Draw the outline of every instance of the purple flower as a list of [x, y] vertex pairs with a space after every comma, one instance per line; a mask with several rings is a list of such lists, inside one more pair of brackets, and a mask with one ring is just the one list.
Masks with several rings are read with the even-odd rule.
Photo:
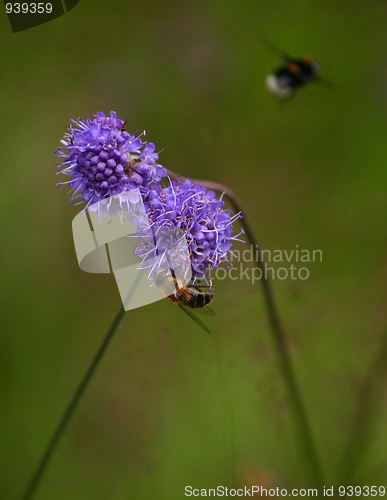
[[[109, 117], [99, 111], [93, 118], [73, 120], [56, 154], [62, 158], [58, 173], [70, 176], [69, 180], [58, 184], [69, 184], [71, 188], [70, 203], [76, 200], [102, 215], [106, 210], [111, 215], [125, 216], [126, 207], [138, 200], [131, 200], [135, 187], [139, 189], [149, 223], [136, 224], [139, 242], [134, 253], [141, 259], [143, 268], [151, 268], [150, 276], [164, 264], [176, 270], [182, 265], [184, 275], [189, 254], [193, 280], [206, 280], [211, 270], [216, 268], [224, 261], [229, 262], [228, 256], [233, 239], [237, 241], [239, 234], [234, 237], [232, 223], [242, 215], [223, 209], [222, 195], [218, 200], [215, 193], [189, 180], [182, 182], [171, 181], [167, 187], [162, 187], [161, 180], [166, 177], [166, 170], [157, 163], [158, 157], [153, 143], [146, 143], [140, 138], [125, 131], [125, 124], [112, 110]], [[112, 196], [117, 203], [111, 205]]]
[[[145, 206], [151, 226], [155, 228], [155, 235], [163, 234], [162, 228], [172, 229], [176, 228], [183, 234], [187, 242], [190, 255], [192, 271], [192, 278], [198, 280], [206, 279], [209, 271], [216, 268], [224, 261], [229, 262], [228, 255], [232, 244], [232, 240], [236, 240], [239, 235], [234, 236], [232, 225], [235, 220], [241, 217], [240, 213], [233, 215], [231, 211], [223, 209], [224, 202], [216, 197], [215, 193], [187, 179], [183, 182], [171, 181], [167, 187], [156, 190], [150, 190], [144, 199]], [[137, 246], [136, 253], [144, 262], [150, 258], [150, 251], [145, 244]], [[162, 252], [162, 244], [158, 242], [155, 252]], [[162, 243], [162, 237], [158, 239]]]
[[158, 158], [154, 144], [143, 142], [140, 137], [129, 134], [125, 129], [125, 123], [117, 117], [115, 112], [111, 110], [109, 118], [102, 112], [95, 113], [94, 119], [80, 120], [73, 120], [69, 127], [69, 132], [65, 134], [62, 145], [55, 153], [63, 159], [62, 164], [56, 166], [62, 169], [57, 173], [68, 175], [71, 179], [66, 182], [60, 181], [58, 185], [69, 184], [71, 188], [71, 196], [69, 200], [72, 204], [77, 198], [88, 205], [129, 190], [138, 187], [142, 195], [146, 195], [150, 189], [157, 189], [156, 185], [166, 174], [165, 169], [157, 163]]

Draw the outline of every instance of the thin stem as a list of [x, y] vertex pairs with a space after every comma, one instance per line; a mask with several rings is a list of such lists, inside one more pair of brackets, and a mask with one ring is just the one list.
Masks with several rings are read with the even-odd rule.
[[375, 411], [382, 398], [380, 396], [385, 387], [383, 380], [386, 374], [387, 346], [387, 331], [383, 336], [381, 344], [373, 361], [370, 366], [362, 388], [360, 394], [357, 408], [344, 455], [340, 475], [338, 479], [338, 484], [351, 484], [358, 465], [371, 441], [370, 437], [375, 427], [375, 422], [371, 419], [377, 412]]
[[27, 488], [21, 500], [30, 500], [35, 493], [45, 472], [55, 450], [62, 436], [66, 430], [71, 419], [87, 387], [104, 355], [109, 344], [120, 324], [125, 312], [124, 306], [121, 305], [116, 314], [105, 336], [94, 357], [75, 392], [54, 433], [49, 443]]
[[[258, 258], [256, 262], [261, 271], [262, 279], [261, 279], [268, 318], [271, 329], [274, 346], [278, 361], [286, 386], [290, 403], [293, 411], [294, 416], [302, 452], [311, 475], [316, 483], [322, 485], [325, 481], [312, 434], [311, 428], [307, 417], [300, 389], [298, 385], [288, 350], [286, 344], [286, 338], [281, 323], [275, 302], [270, 282], [267, 277], [264, 259], [253, 226], [239, 200], [235, 193], [227, 187], [216, 182], [191, 179], [195, 183], [199, 184], [208, 189], [214, 190], [225, 194], [233, 206], [234, 210], [243, 214], [243, 225], [245, 232], [251, 243], [258, 250]], [[168, 175], [175, 180], [185, 180], [185, 178], [167, 170]]]

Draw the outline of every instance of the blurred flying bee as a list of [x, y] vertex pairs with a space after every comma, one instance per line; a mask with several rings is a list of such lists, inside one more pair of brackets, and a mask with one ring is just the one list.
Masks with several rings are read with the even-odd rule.
[[[196, 284], [189, 284], [181, 288], [179, 288], [176, 277], [172, 269], [170, 269], [170, 272], [166, 274], [165, 271], [161, 271], [156, 277], [155, 281], [156, 285], [160, 288], [169, 300], [176, 305], [177, 305], [203, 329], [210, 334], [210, 331], [206, 325], [192, 312], [194, 311], [213, 316], [215, 313], [208, 305], [213, 299], [213, 294], [202, 290], [211, 288], [211, 280], [210, 285]], [[171, 285], [175, 287], [175, 292], [170, 295]]]
[[278, 68], [272, 73], [267, 76], [266, 81], [266, 85], [269, 91], [282, 98], [287, 98], [293, 96], [296, 89], [315, 81], [323, 81], [319, 75], [320, 70], [320, 66], [314, 59], [307, 57], [293, 58], [280, 50], [271, 44], [269, 44], [272, 49], [281, 54], [284, 61], [284, 64]]

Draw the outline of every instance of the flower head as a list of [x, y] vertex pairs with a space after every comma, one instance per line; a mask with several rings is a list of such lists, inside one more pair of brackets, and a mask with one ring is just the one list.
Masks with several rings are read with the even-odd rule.
[[[216, 268], [224, 261], [228, 262], [228, 255], [233, 241], [240, 235], [234, 236], [232, 225], [235, 220], [241, 217], [240, 213], [233, 215], [231, 211], [223, 209], [224, 201], [216, 197], [215, 193], [187, 179], [183, 182], [171, 181], [167, 187], [157, 190], [150, 190], [144, 200], [145, 206], [151, 226], [155, 228], [156, 236], [164, 228], [177, 228], [187, 242], [191, 261], [192, 279], [205, 280], [209, 271]], [[145, 245], [139, 245], [136, 251], [137, 255], [145, 261], [149, 256], [149, 251]], [[163, 249], [156, 245], [156, 252]]]
[[146, 143], [140, 138], [125, 131], [125, 124], [112, 110], [109, 117], [101, 112], [96, 113], [93, 118], [73, 120], [56, 154], [62, 158], [58, 173], [68, 175], [71, 179], [57, 184], [69, 184], [71, 188], [71, 203], [78, 199], [101, 217], [106, 211], [111, 216], [120, 216], [122, 220], [127, 216], [134, 216], [128, 208], [131, 203], [137, 203], [139, 195], [143, 203], [145, 218], [133, 219], [132, 223], [136, 226], [139, 240], [135, 253], [141, 260], [143, 269], [151, 267], [150, 276], [165, 264], [176, 271], [181, 267], [183, 275], [186, 276], [187, 254], [190, 262], [190, 274], [193, 280], [206, 280], [211, 270], [215, 269], [224, 261], [229, 262], [228, 256], [233, 239], [237, 241], [239, 234], [234, 237], [232, 223], [242, 215], [223, 209], [222, 195], [219, 200], [213, 192], [187, 179], [183, 182], [170, 181], [165, 188], [160, 182], [167, 175], [165, 169], [157, 163], [158, 157], [153, 143]]
[[139, 137], [129, 134], [125, 129], [123, 120], [118, 119], [115, 112], [111, 110], [109, 118], [102, 112], [95, 113], [94, 118], [72, 120], [69, 130], [61, 141], [62, 145], [55, 153], [63, 159], [62, 164], [56, 166], [61, 169], [58, 173], [70, 176], [70, 180], [66, 182], [61, 181], [57, 185], [68, 184], [72, 187], [71, 203], [78, 199], [89, 204], [94, 203], [137, 187], [140, 189], [141, 194], [146, 195], [149, 190], [157, 188], [156, 184], [166, 175], [165, 169], [157, 163], [158, 157], [153, 143], [146, 143]]

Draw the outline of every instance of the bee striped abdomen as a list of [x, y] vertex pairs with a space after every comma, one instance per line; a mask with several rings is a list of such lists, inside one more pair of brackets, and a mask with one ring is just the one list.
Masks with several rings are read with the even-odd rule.
[[185, 290], [184, 298], [186, 302], [185, 305], [192, 308], [202, 308], [208, 305], [213, 299], [213, 295], [209, 293], [205, 293], [201, 291], [192, 287]]
[[[213, 294], [207, 292], [203, 292], [199, 286], [189, 285], [182, 288], [178, 288], [176, 281], [174, 277], [162, 277], [160, 276], [156, 278], [156, 283], [164, 292], [169, 301], [177, 305], [179, 304], [192, 309], [198, 309], [207, 306], [213, 300]], [[172, 281], [174, 282], [176, 289], [173, 294], [168, 295], [166, 285]]]

